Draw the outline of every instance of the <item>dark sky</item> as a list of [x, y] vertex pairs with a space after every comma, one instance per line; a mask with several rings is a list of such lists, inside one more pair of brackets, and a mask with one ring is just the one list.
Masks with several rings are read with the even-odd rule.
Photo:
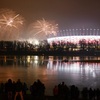
[[42, 19], [43, 18], [47, 20], [53, 20], [57, 22], [61, 28], [74, 27], [84, 27], [82, 26], [89, 27], [100, 27], [100, 0], [0, 0], [0, 8], [6, 8], [11, 9], [15, 11], [24, 17], [28, 23], [30, 23], [36, 20]]

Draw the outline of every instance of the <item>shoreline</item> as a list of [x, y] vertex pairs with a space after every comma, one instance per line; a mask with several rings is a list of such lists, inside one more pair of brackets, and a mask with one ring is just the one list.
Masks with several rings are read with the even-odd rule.
[[5, 55], [19, 55], [17, 56], [22, 55], [20, 56], [24, 55], [22, 56], [26, 55], [24, 56], [31, 55], [44, 56], [98, 56], [96, 57], [100, 56], [100, 52], [98, 51], [99, 52], [95, 51], [34, 51], [36, 52], [32, 51], [0, 51], [0, 56]]

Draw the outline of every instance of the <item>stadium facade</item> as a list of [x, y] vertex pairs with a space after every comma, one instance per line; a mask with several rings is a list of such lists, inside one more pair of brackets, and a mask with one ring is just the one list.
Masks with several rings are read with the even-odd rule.
[[52, 44], [52, 42], [58, 42], [56, 41], [63, 42], [68, 42], [75, 43], [79, 43], [79, 41], [84, 40], [87, 42], [97, 41], [100, 42], [100, 33], [99, 29], [68, 29], [66, 30], [58, 31], [56, 35], [57, 36], [51, 35], [47, 38], [48, 43]]

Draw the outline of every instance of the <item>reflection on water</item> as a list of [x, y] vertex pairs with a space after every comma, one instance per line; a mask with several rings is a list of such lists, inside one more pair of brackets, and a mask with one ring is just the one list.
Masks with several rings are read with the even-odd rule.
[[[78, 60], [100, 60], [100, 57], [73, 57], [51, 56], [15, 56], [0, 56], [0, 82], [4, 82], [8, 80], [7, 79], [11, 78], [12, 79], [15, 81], [19, 78], [23, 81], [27, 82], [28, 86], [30, 86], [35, 80], [39, 79], [45, 84], [46, 88], [46, 94], [52, 95], [52, 90], [55, 84], [58, 84], [62, 82], [64, 80], [67, 85], [71, 85], [73, 84], [77, 85], [80, 89], [85, 86], [90, 87], [100, 87], [100, 63], [98, 62], [81, 62]], [[68, 62], [63, 62], [61, 61], [65, 59], [68, 59]]]

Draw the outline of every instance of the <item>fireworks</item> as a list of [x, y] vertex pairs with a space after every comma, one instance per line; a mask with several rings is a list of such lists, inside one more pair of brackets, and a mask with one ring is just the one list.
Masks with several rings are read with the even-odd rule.
[[[0, 19], [0, 22], [1, 26], [4, 25], [7, 27], [12, 27], [17, 28], [17, 24], [21, 24], [22, 25], [23, 24], [22, 21], [18, 21], [16, 20], [19, 15], [19, 14], [13, 17], [9, 18], [8, 18], [4, 15], [2, 15], [3, 19]], [[16, 21], [16, 22], [15, 23], [15, 21]]]
[[40, 20], [38, 20], [31, 25], [31, 32], [33, 35], [33, 37], [39, 38], [43, 38], [41, 39], [45, 38], [45, 37], [50, 35], [51, 34], [56, 35], [56, 33], [58, 29], [58, 24], [54, 24], [56, 23], [49, 21], [47, 21], [44, 19]]
[[24, 22], [24, 18], [18, 14], [17, 14], [13, 11], [9, 9], [1, 9], [0, 12], [0, 40], [8, 40], [6, 41], [13, 40], [18, 40], [22, 39], [24, 40], [28, 38], [30, 38], [40, 40], [44, 40], [48, 38], [54, 37], [67, 36], [71, 36], [78, 35], [76, 36], [87, 35], [95, 35], [99, 36], [100, 34], [100, 30], [98, 29], [87, 28], [85, 29], [86, 28], [73, 29], [59, 30], [58, 28], [58, 24], [57, 24], [53, 21], [49, 21], [44, 19], [38, 20], [34, 22], [28, 27], [28, 31], [26, 32], [27, 31], [22, 32], [25, 34], [20, 34], [22, 33], [21, 29], [24, 27], [22, 27]]
[[19, 32], [20, 29], [23, 24], [23, 19], [20, 15], [15, 13], [14, 11], [8, 9], [4, 9], [0, 11], [0, 39], [4, 39], [5, 40], [6, 39], [7, 40], [15, 38], [18, 38]]

